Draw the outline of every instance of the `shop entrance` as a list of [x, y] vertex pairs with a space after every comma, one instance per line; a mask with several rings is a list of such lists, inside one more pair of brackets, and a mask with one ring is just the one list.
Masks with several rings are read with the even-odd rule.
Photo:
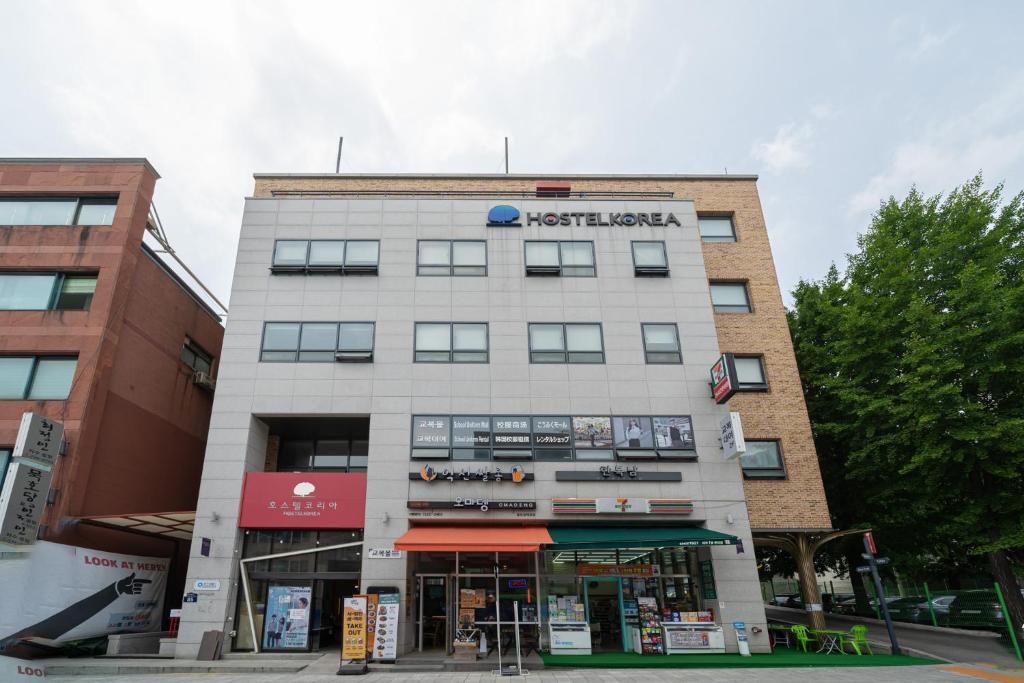
[[586, 577], [584, 581], [585, 603], [587, 611], [587, 619], [590, 625], [592, 649], [596, 651], [611, 652], [620, 652], [624, 650], [623, 634], [624, 630], [623, 601], [621, 580], [617, 577]]
[[443, 573], [417, 576], [419, 598], [417, 609], [418, 624], [417, 633], [417, 647], [418, 651], [429, 650], [446, 651], [449, 640], [448, 633], [448, 615], [450, 611], [448, 586], [449, 577]]

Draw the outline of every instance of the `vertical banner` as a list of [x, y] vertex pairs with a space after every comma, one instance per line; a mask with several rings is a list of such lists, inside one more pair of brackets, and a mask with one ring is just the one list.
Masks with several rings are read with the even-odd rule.
[[374, 649], [374, 642], [377, 625], [377, 610], [378, 594], [371, 593], [367, 595], [367, 615], [366, 638], [366, 659], [371, 659]]
[[373, 660], [395, 660], [397, 656], [397, 639], [400, 607], [399, 592], [379, 594], [376, 606], [376, 631], [375, 640], [372, 644]]
[[0, 542], [15, 545], [27, 545], [35, 542], [46, 501], [52, 474], [49, 470], [31, 465], [24, 461], [12, 461], [8, 468], [0, 496]]
[[290, 586], [274, 585], [269, 588], [264, 625], [263, 648], [267, 650], [308, 650], [309, 621], [311, 594], [311, 586]]
[[366, 660], [366, 651], [367, 605], [367, 595], [357, 595], [350, 597], [344, 598], [343, 619], [343, 633], [341, 657], [343, 666], [347, 663], [360, 663]]

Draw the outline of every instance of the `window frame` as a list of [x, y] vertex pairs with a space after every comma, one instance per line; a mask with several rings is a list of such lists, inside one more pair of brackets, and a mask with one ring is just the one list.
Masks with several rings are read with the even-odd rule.
[[770, 468], [749, 468], [744, 466], [742, 460], [742, 454], [739, 458], [739, 461], [744, 479], [757, 480], [764, 479], [769, 480], [788, 479], [788, 473], [786, 467], [785, 459], [781, 443], [781, 438], [749, 438], [744, 440], [747, 444], [752, 443], [774, 443], [778, 457], [779, 466]]
[[0, 272], [0, 277], [7, 276], [53, 276], [53, 282], [47, 302], [46, 308], [4, 308], [0, 301], [0, 311], [89, 311], [96, 290], [90, 295], [87, 306], [80, 308], [59, 308], [58, 306], [64, 285], [69, 277], [92, 277], [98, 287], [98, 271], [70, 271], [4, 270]]
[[[56, 353], [58, 354], [2, 354], [0, 358], [11, 358], [32, 359], [32, 364], [21, 392], [21, 397], [0, 398], [0, 401], [68, 401], [74, 386], [78, 370], [77, 365], [78, 355]], [[75, 360], [75, 368], [68, 387], [68, 394], [63, 398], [30, 398], [37, 375], [40, 363], [44, 360]]]
[[[271, 263], [269, 269], [272, 274], [308, 274], [378, 275], [380, 266], [380, 239], [307, 239], [279, 238], [274, 240], [274, 244], [271, 252]], [[317, 242], [341, 242], [343, 246], [341, 263], [337, 264], [317, 265], [311, 265], [310, 260], [312, 249], [312, 244]], [[377, 244], [377, 260], [374, 266], [361, 265], [351, 265], [347, 264], [348, 254], [348, 246], [350, 242], [372, 242]], [[275, 264], [277, 245], [282, 242], [306, 242], [305, 259], [303, 265], [293, 264]]]
[[[0, 225], [9, 225], [13, 227], [20, 227], [38, 225], [42, 227], [111, 227], [117, 216], [117, 210], [119, 203], [119, 192], [111, 195], [106, 194], [90, 195], [27, 195], [8, 195], [0, 196], [0, 204], [10, 201], [74, 201], [75, 205], [70, 223], [44, 223], [40, 224], [26, 223], [0, 223]], [[97, 223], [83, 224], [79, 222], [83, 205], [97, 205], [114, 206], [114, 212], [109, 223]], [[96, 200], [113, 200], [112, 203], [102, 203]]]
[[760, 365], [763, 382], [759, 383], [744, 383], [739, 380], [739, 372], [737, 369], [737, 392], [763, 393], [769, 391], [769, 386], [767, 370], [765, 360], [763, 354], [741, 354], [733, 353], [733, 359], [757, 359]]
[[[664, 240], [631, 240], [631, 254], [635, 277], [670, 277], [670, 272], [667, 250], [667, 246]], [[637, 264], [635, 246], [638, 244], [660, 244], [661, 246], [665, 264], [663, 267], [647, 266], [641, 266]]]
[[[274, 320], [263, 322], [258, 359], [259, 363], [329, 363], [352, 362], [373, 362], [376, 330], [374, 321], [318, 321]], [[303, 326], [307, 324], [329, 324], [335, 326], [335, 347], [333, 351], [334, 358], [328, 360], [300, 360], [299, 355], [301, 351]], [[270, 353], [293, 353], [292, 359], [265, 359], [264, 354], [267, 350], [265, 346], [266, 338], [266, 332], [268, 325], [299, 325], [295, 349], [270, 349]], [[339, 349], [341, 337], [341, 326], [347, 324], [366, 324], [371, 326], [371, 348], [367, 351], [343, 351]], [[350, 357], [338, 357], [348, 353]]]
[[[413, 336], [413, 362], [431, 364], [489, 364], [490, 354], [490, 345], [489, 322], [483, 321], [431, 321], [414, 321]], [[417, 349], [417, 329], [419, 325], [448, 325], [448, 360], [439, 360], [419, 359], [417, 355], [421, 352]], [[484, 356], [484, 360], [455, 360], [454, 335], [454, 325], [483, 325], [485, 330], [485, 346], [482, 352]], [[443, 351], [423, 351], [423, 353], [443, 353]], [[478, 351], [467, 351], [471, 353], [481, 353]]]
[[212, 378], [214, 375], [214, 357], [200, 345], [190, 336], [186, 336], [182, 346], [181, 352], [179, 355], [180, 361], [188, 367], [194, 372], [203, 372], [187, 361], [183, 356], [185, 351], [192, 353], [196, 358], [200, 358], [206, 361], [209, 366], [208, 374]]
[[[486, 277], [489, 273], [489, 258], [487, 244], [487, 240], [469, 239], [416, 239], [416, 275], [426, 277]], [[478, 268], [482, 266], [456, 266], [454, 262], [455, 243], [478, 243], [484, 245], [484, 254], [483, 273], [460, 273], [455, 270], [460, 267], [469, 267]], [[424, 242], [448, 242], [448, 266], [424, 264], [420, 264], [420, 245]], [[448, 273], [420, 272], [424, 268], [433, 268], [440, 269], [447, 267]]]
[[[709, 295], [711, 299], [712, 307], [714, 313], [733, 314], [744, 314], [753, 313], [754, 311], [750, 295], [749, 282], [745, 280], [709, 280]], [[746, 306], [744, 310], [737, 310], [741, 307], [734, 305], [721, 305], [715, 304], [712, 290], [714, 286], [738, 286], [742, 288], [746, 302]]]
[[[529, 363], [541, 365], [562, 364], [606, 364], [606, 349], [603, 336], [603, 324], [599, 322], [538, 322], [527, 322], [527, 335]], [[588, 361], [570, 360], [570, 353], [596, 353], [592, 351], [570, 351], [568, 347], [568, 340], [567, 327], [573, 325], [580, 326], [585, 325], [598, 327], [601, 344], [601, 360]], [[532, 346], [531, 328], [535, 325], [560, 325], [562, 329], [562, 340], [563, 346], [561, 351], [535, 351]], [[561, 353], [563, 357], [562, 361], [552, 360], [534, 361], [534, 353], [545, 353], [550, 354]]]
[[[735, 215], [731, 213], [698, 213], [698, 233], [702, 243], [735, 243], [739, 241], [736, 226]], [[700, 221], [703, 219], [728, 219], [732, 230], [732, 234], [731, 238], [719, 236], [715, 236], [705, 237], [700, 229]]]
[[[684, 362], [681, 345], [681, 340], [678, 328], [678, 323], [674, 322], [649, 322], [641, 322], [641, 337], [644, 350], [645, 359], [645, 363], [649, 365], [682, 365]], [[675, 352], [678, 356], [678, 361], [652, 361], [649, 356], [653, 353], [658, 353], [667, 354], [673, 352], [648, 351], [647, 346], [646, 332], [645, 329], [647, 325], [654, 326], [670, 326], [674, 329], [677, 350]]]
[[[549, 277], [597, 277], [596, 248], [593, 240], [523, 240], [523, 261], [525, 274], [528, 278], [532, 276]], [[563, 270], [567, 267], [563, 264], [562, 243], [579, 244], [589, 244], [592, 261], [592, 274], [583, 275], [573, 274], [565, 274]], [[527, 246], [532, 243], [552, 243], [557, 245], [558, 262], [557, 273], [554, 266], [533, 266], [533, 272], [527, 260]], [[583, 266], [568, 266], [572, 268], [580, 268]]]

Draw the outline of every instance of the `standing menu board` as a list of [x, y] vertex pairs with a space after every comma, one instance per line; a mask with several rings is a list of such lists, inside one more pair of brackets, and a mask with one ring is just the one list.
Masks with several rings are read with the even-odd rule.
[[664, 654], [664, 643], [656, 599], [652, 597], [637, 597], [640, 629], [641, 653], [645, 655]]
[[343, 618], [342, 665], [347, 662], [358, 661], [364, 661], [366, 657], [367, 600], [367, 595], [357, 595], [350, 597], [344, 598]]
[[395, 660], [397, 656], [397, 639], [399, 616], [399, 593], [382, 593], [377, 596], [375, 622], [375, 640], [371, 643], [373, 660]]

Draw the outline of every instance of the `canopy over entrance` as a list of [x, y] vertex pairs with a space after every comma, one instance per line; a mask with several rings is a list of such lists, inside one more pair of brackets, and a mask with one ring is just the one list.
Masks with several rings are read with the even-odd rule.
[[172, 512], [142, 513], [85, 517], [79, 521], [95, 525], [183, 540], [191, 540], [196, 516], [196, 511], [176, 511]]
[[395, 549], [411, 551], [511, 552], [539, 550], [541, 545], [549, 544], [553, 542], [546, 528], [538, 526], [524, 527], [480, 527], [458, 526], [425, 526], [412, 528], [395, 542]]
[[688, 547], [726, 545], [735, 545], [739, 539], [734, 536], [698, 527], [653, 527], [632, 526], [628, 527], [551, 527], [547, 529], [553, 542], [552, 550], [579, 550], [647, 547]]

